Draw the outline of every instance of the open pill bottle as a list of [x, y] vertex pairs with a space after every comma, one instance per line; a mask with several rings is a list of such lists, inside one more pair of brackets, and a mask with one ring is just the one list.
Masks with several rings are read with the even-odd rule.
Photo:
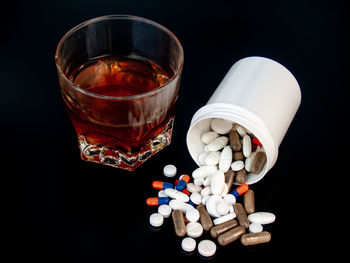
[[276, 162], [278, 154], [278, 149], [298, 109], [301, 102], [301, 93], [299, 85], [297, 81], [290, 71], [276, 61], [267, 58], [254, 56], [241, 59], [232, 66], [211, 97], [205, 106], [201, 107], [193, 116], [187, 135], [186, 141], [189, 152], [194, 161], [199, 165], [198, 158], [199, 154], [204, 150], [204, 145], [201, 140], [201, 135], [210, 130], [210, 123], [213, 118], [220, 118], [237, 123], [252, 133], [261, 142], [266, 154], [267, 160], [265, 165], [259, 174], [248, 173], [248, 177], [247, 184], [252, 184], [257, 182], [263, 178]]

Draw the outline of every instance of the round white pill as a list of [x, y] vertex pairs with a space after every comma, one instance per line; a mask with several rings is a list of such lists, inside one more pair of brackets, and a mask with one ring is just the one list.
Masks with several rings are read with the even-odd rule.
[[158, 193], [158, 197], [168, 197], [165, 193], [165, 191], [164, 190], [160, 190]]
[[167, 177], [173, 177], [175, 176], [177, 172], [177, 168], [173, 165], [171, 164], [166, 165], [163, 169], [163, 174]]
[[236, 203], [236, 198], [235, 196], [231, 194], [228, 194], [223, 197], [224, 201], [228, 203], [230, 205], [232, 205]]
[[217, 203], [223, 200], [222, 199], [219, 195], [210, 195], [206, 202], [206, 208], [208, 213], [213, 217], [220, 217], [220, 214], [217, 212], [216, 207]]
[[158, 208], [158, 213], [162, 215], [164, 218], [168, 218], [170, 215], [172, 211], [171, 207], [169, 205], [165, 204], [161, 205]]
[[223, 119], [213, 119], [211, 122], [211, 129], [217, 133], [220, 134], [227, 134], [231, 131], [232, 127], [232, 123], [224, 121]]
[[186, 218], [191, 222], [197, 222], [199, 220], [200, 216], [199, 211], [196, 209], [190, 209], [192, 210], [188, 210], [186, 213]]
[[224, 201], [221, 201], [216, 204], [216, 210], [220, 216], [222, 216], [228, 214], [230, 209], [228, 204]]
[[205, 257], [209, 257], [214, 255], [216, 251], [216, 246], [214, 242], [210, 240], [202, 240], [198, 245], [198, 251], [201, 255]]
[[157, 227], [161, 226], [163, 223], [164, 219], [162, 215], [158, 213], [154, 213], [150, 215], [149, 221], [152, 226]]
[[206, 205], [206, 202], [209, 196], [210, 195], [206, 195], [202, 197], [202, 202], [200, 202], [204, 205]]
[[239, 171], [243, 169], [244, 167], [244, 162], [241, 160], [237, 160], [239, 161], [234, 161], [231, 165], [231, 169], [234, 171]]
[[187, 235], [193, 238], [196, 238], [202, 235], [203, 231], [203, 228], [201, 224], [197, 222], [191, 222], [186, 225], [186, 231]]
[[187, 252], [191, 252], [195, 249], [196, 245], [196, 243], [195, 239], [194, 239], [190, 237], [187, 237], [182, 240], [181, 245], [182, 249]]
[[259, 233], [263, 231], [263, 226], [261, 224], [255, 223], [251, 223], [249, 226], [249, 232], [252, 233]]
[[201, 203], [202, 197], [199, 193], [195, 192], [190, 195], [190, 199], [194, 204], [199, 205]]

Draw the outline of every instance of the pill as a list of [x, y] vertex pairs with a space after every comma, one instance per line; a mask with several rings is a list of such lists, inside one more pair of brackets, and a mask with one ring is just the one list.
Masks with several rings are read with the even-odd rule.
[[169, 197], [165, 194], [164, 190], [160, 190], [159, 192], [158, 190], [158, 197]]
[[253, 223], [258, 223], [262, 225], [267, 224], [273, 223], [275, 221], [276, 217], [273, 213], [267, 212], [257, 212], [250, 214], [248, 217], [249, 221]]
[[225, 146], [222, 151], [220, 156], [219, 157], [219, 169], [224, 172], [227, 172], [229, 169], [232, 162], [232, 151], [230, 146]]
[[252, 139], [252, 143], [256, 145], [262, 146], [261, 142], [257, 139], [259, 138], [253, 137]]
[[169, 206], [174, 210], [180, 210], [184, 212], [185, 213], [189, 210], [194, 208], [193, 206], [187, 203], [174, 199], [169, 202]]
[[209, 196], [210, 195], [207, 195], [202, 197], [202, 202], [200, 202], [204, 205], [206, 205], [206, 202]]
[[209, 175], [211, 176], [206, 177], [203, 183], [204, 188], [205, 187], [210, 185], [211, 184], [211, 180], [213, 176], [214, 175]]
[[167, 177], [174, 177], [176, 175], [177, 171], [177, 170], [176, 166], [172, 165], [173, 164], [169, 164], [165, 166], [164, 166], [163, 170], [163, 174]]
[[190, 199], [193, 203], [197, 205], [201, 203], [202, 199], [202, 196], [197, 192], [195, 192], [190, 195]]
[[244, 208], [247, 214], [251, 214], [255, 212], [255, 202], [254, 191], [251, 189], [250, 189], [244, 194], [243, 199]]
[[237, 161], [232, 162], [231, 167], [232, 170], [234, 171], [238, 171], [243, 169], [244, 167], [244, 162], [241, 160]]
[[202, 235], [203, 231], [203, 228], [201, 224], [197, 222], [191, 222], [186, 225], [186, 229], [187, 235], [193, 238], [196, 238]]
[[248, 177], [247, 173], [245, 169], [243, 169], [241, 170], [236, 172], [236, 174], [235, 181], [240, 184], [245, 184], [247, 182], [248, 178]]
[[208, 145], [208, 150], [212, 152], [214, 151], [218, 151], [225, 147], [227, 144], [229, 139], [225, 136], [221, 136], [217, 138], [209, 144]]
[[215, 152], [211, 152], [208, 154], [207, 155], [204, 161], [204, 164], [208, 166], [218, 165], [217, 164], [219, 163], [221, 152], [217, 151], [213, 151]]
[[202, 189], [202, 187], [198, 185], [196, 185], [193, 183], [188, 183], [186, 187], [187, 190], [192, 193], [200, 192]]
[[195, 179], [194, 178], [193, 183], [197, 186], [201, 186], [203, 184], [204, 180], [204, 178], [200, 177]]
[[202, 166], [200, 167], [199, 167], [192, 172], [192, 176], [194, 179], [199, 178], [205, 178], [212, 174], [213, 174], [219, 169], [215, 166]]
[[225, 182], [225, 176], [223, 171], [219, 170], [212, 176], [210, 186], [211, 184], [211, 192], [215, 195], [219, 195], [221, 192], [224, 186]]
[[243, 129], [245, 128], [239, 125], [236, 127], [237, 134], [238, 133], [242, 138], [247, 134], [245, 129]]
[[151, 197], [146, 199], [146, 204], [149, 206], [155, 206], [164, 204], [168, 204], [169, 202], [169, 198], [167, 197]]
[[227, 192], [230, 192], [235, 178], [235, 172], [231, 170], [228, 170], [225, 174], [225, 182], [227, 186]]
[[256, 151], [252, 153], [251, 154], [248, 158], [245, 159], [245, 169], [247, 172], [251, 172], [251, 166], [252, 162], [255, 157], [255, 156], [257, 153]]
[[233, 242], [241, 237], [245, 232], [245, 228], [242, 226], [237, 226], [223, 233], [218, 236], [218, 243], [223, 246]]
[[160, 214], [158, 213], [154, 213], [150, 215], [149, 220], [150, 224], [155, 227], [158, 227], [162, 225], [164, 220], [163, 216]]
[[191, 252], [194, 251], [195, 247], [196, 247], [196, 243], [195, 239], [194, 239], [190, 237], [187, 237], [182, 240], [181, 245], [182, 249], [187, 252]]
[[265, 152], [264, 152], [258, 151], [260, 152], [257, 152], [253, 160], [252, 159], [251, 168], [251, 172], [256, 174], [260, 173], [267, 160], [267, 158]]
[[231, 213], [229, 213], [225, 215], [218, 217], [214, 219], [213, 220], [214, 225], [218, 225], [223, 223], [229, 220], [236, 218], [236, 214], [233, 212]]
[[220, 217], [220, 214], [217, 212], [216, 207], [217, 203], [223, 200], [219, 195], [213, 195], [209, 196], [206, 202], [206, 208], [210, 216], [211, 215], [213, 217]]
[[189, 196], [184, 193], [179, 191], [175, 189], [168, 188], [164, 190], [166, 195], [168, 195], [170, 197], [183, 202], [188, 202], [189, 200]]
[[231, 219], [227, 221], [220, 224], [215, 225], [217, 226], [212, 227], [210, 231], [210, 235], [214, 238], [216, 238], [221, 234], [237, 226], [238, 224], [238, 223], [235, 219]]
[[186, 186], [188, 182], [189, 184], [190, 178], [190, 176], [186, 174], [185, 174], [183, 175], [182, 175], [178, 183], [177, 183], [175, 188], [180, 191], [182, 191]]
[[249, 226], [249, 232], [252, 233], [258, 233], [263, 231], [263, 226], [261, 224], [255, 223], [251, 223]]
[[233, 153], [232, 159], [235, 161], [242, 160], [246, 159], [245, 158], [242, 152], [241, 151]]
[[187, 189], [183, 189], [181, 192], [185, 193], [186, 195], [190, 196], [191, 194]]
[[245, 135], [243, 138], [242, 146], [243, 154], [247, 159], [250, 156], [252, 149], [250, 136], [249, 135]]
[[269, 232], [265, 231], [258, 233], [253, 233], [245, 234], [241, 236], [241, 243], [246, 246], [255, 245], [269, 242], [271, 239], [271, 235]]
[[237, 220], [239, 224], [240, 225], [247, 229], [249, 228], [249, 227], [250, 222], [249, 221], [246, 213], [241, 203], [236, 203], [232, 206], [234, 207], [234, 211], [237, 217]]
[[164, 218], [168, 218], [170, 215], [172, 211], [171, 207], [169, 205], [165, 204], [161, 205], [158, 208], [158, 213], [162, 215]]
[[216, 246], [214, 242], [210, 240], [203, 240], [199, 242], [198, 246], [198, 250], [199, 254], [205, 257], [209, 257], [214, 255], [216, 251]]
[[189, 222], [197, 222], [199, 220], [200, 216], [199, 211], [196, 209], [191, 209], [187, 211], [185, 215]]
[[205, 145], [203, 149], [203, 152], [208, 153], [210, 153], [210, 150], [208, 149], [208, 145]]
[[241, 185], [229, 193], [235, 196], [236, 198], [248, 191], [249, 187], [247, 184], [243, 184]]
[[201, 140], [204, 144], [208, 144], [220, 136], [219, 134], [213, 131], [210, 131], [205, 133], [201, 136]]
[[201, 192], [199, 193], [203, 196], [207, 196], [211, 194], [212, 194], [211, 189], [211, 187], [209, 186], [204, 188], [203, 188]]
[[198, 205], [196, 209], [197, 209], [200, 215], [200, 221], [202, 225], [204, 230], [208, 231], [213, 227], [213, 223], [212, 220], [205, 207], [203, 204], [199, 204], [201, 205]]
[[153, 180], [152, 185], [153, 188], [163, 190], [163, 189], [172, 188], [174, 187], [173, 184], [165, 182], [158, 181], [154, 181]]
[[210, 153], [204, 152], [203, 152], [199, 154], [198, 157], [198, 161], [200, 165], [205, 165], [205, 160], [206, 156]]
[[227, 194], [227, 195], [223, 197], [223, 200], [230, 205], [232, 205], [236, 203], [236, 198], [235, 196], [231, 194]]
[[230, 147], [231, 147], [233, 152], [237, 152], [241, 150], [242, 149], [242, 145], [240, 139], [240, 138], [236, 130], [234, 129], [232, 129], [229, 134]]
[[211, 121], [211, 129], [215, 132], [222, 135], [227, 134], [231, 131], [232, 127], [232, 123], [224, 121], [223, 119], [216, 118]]
[[227, 195], [228, 191], [228, 187], [226, 183], [224, 183], [223, 188], [220, 194], [221, 197], [225, 197], [223, 196]]
[[184, 236], [186, 233], [186, 228], [184, 220], [183, 212], [181, 210], [177, 210], [177, 209], [172, 212], [172, 216], [175, 232], [177, 236]]
[[229, 213], [229, 205], [223, 200], [219, 202], [216, 205], [216, 209], [217, 213], [221, 216], [225, 215]]

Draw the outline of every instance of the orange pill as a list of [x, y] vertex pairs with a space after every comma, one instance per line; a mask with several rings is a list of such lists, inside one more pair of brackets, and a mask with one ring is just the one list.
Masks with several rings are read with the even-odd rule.
[[242, 184], [242, 185], [232, 191], [231, 194], [233, 194], [236, 198], [243, 194], [249, 190], [249, 188], [248, 184]]

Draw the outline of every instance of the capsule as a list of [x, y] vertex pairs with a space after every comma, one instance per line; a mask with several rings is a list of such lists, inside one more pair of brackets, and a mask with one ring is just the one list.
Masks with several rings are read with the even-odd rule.
[[186, 174], [184, 175], [183, 175], [176, 185], [175, 188], [180, 191], [182, 191], [186, 186], [188, 182], [189, 184], [190, 178], [190, 176]]
[[249, 187], [247, 184], [243, 184], [241, 185], [237, 188], [232, 191], [231, 190], [231, 194], [235, 196], [236, 198], [248, 191]]
[[230, 192], [232, 187], [232, 185], [234, 181], [235, 176], [235, 172], [230, 169], [231, 170], [228, 170], [225, 174], [225, 183], [227, 184], [228, 188], [228, 192]]
[[239, 225], [243, 226], [246, 229], [250, 228], [249, 227], [250, 222], [249, 221], [247, 215], [243, 206], [241, 203], [236, 203], [233, 205], [235, 214], [236, 214]]
[[200, 215], [200, 221], [205, 231], [209, 231], [213, 226], [213, 222], [204, 205], [203, 204], [199, 204], [196, 209], [199, 211]]
[[218, 236], [218, 243], [223, 246], [233, 242], [242, 236], [245, 232], [245, 228], [242, 226], [238, 226]]
[[183, 214], [184, 213], [180, 210], [175, 210], [172, 212], [172, 216], [175, 232], [177, 236], [183, 236], [187, 233]]
[[152, 185], [153, 188], [162, 190], [168, 188], [172, 188], [174, 187], [173, 184], [165, 182], [158, 181], [154, 181], [153, 180]]
[[271, 235], [269, 232], [265, 231], [259, 233], [255, 233], [243, 234], [241, 237], [241, 243], [246, 246], [255, 245], [269, 242], [271, 239]]
[[233, 152], [237, 152], [241, 150], [242, 149], [242, 145], [240, 139], [240, 138], [236, 130], [236, 129], [233, 128], [230, 132], [229, 135], [230, 146], [231, 146]]
[[247, 173], [245, 169], [243, 169], [241, 170], [236, 172], [236, 179], [235, 179], [237, 183], [244, 184], [245, 184], [248, 178]]
[[257, 139], [259, 138], [253, 137], [252, 139], [252, 143], [256, 145], [262, 146], [261, 142]]
[[257, 174], [259, 174], [261, 171], [267, 160], [267, 158], [265, 152], [258, 152], [255, 156], [253, 160], [252, 159], [251, 168], [251, 172]]
[[170, 201], [168, 197], [151, 197], [146, 200], [146, 204], [149, 206], [155, 206], [165, 204], [169, 204], [169, 200]]
[[255, 202], [254, 191], [251, 189], [249, 189], [244, 195], [243, 204], [244, 202], [244, 208], [247, 214], [251, 214], [255, 212]]
[[213, 238], [216, 238], [221, 234], [237, 226], [238, 224], [238, 222], [234, 219], [232, 219], [230, 220], [215, 226], [211, 228], [210, 233]]

